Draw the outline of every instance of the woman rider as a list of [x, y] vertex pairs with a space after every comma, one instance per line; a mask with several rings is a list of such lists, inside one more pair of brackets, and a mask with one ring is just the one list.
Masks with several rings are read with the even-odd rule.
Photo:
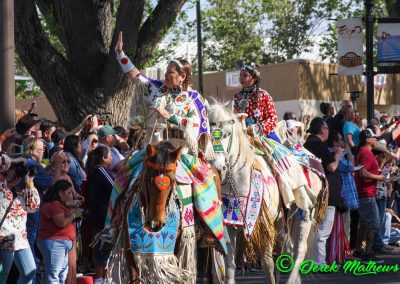
[[[170, 61], [167, 67], [164, 81], [155, 80], [149, 78], [143, 74], [131, 63], [129, 59], [122, 50], [123, 45], [122, 36], [122, 32], [120, 32], [118, 42], [116, 46], [117, 59], [129, 79], [139, 78], [145, 84], [147, 91], [145, 95], [151, 110], [157, 112], [149, 114], [146, 142], [151, 143], [160, 141], [167, 139], [176, 147], [183, 146], [183, 153], [198, 154], [198, 141], [203, 135], [207, 141], [209, 131], [207, 113], [202, 97], [195, 91], [190, 89], [189, 83], [192, 73], [191, 66], [187, 61], [182, 59]], [[211, 159], [212, 151], [211, 143], [204, 142], [207, 147], [203, 146], [202, 150], [206, 153], [206, 158]]]
[[248, 114], [245, 120], [247, 128], [252, 131], [252, 132], [261, 136], [266, 136], [276, 141], [280, 142], [278, 137], [273, 131], [277, 124], [278, 120], [274, 103], [271, 96], [259, 86], [261, 78], [258, 66], [254, 63], [247, 64], [244, 64], [241, 69], [239, 81], [242, 86], [242, 90], [234, 96], [234, 108], [235, 112]]
[[[242, 90], [234, 96], [234, 111], [239, 114], [245, 117], [247, 132], [255, 139], [250, 139], [263, 153], [265, 157], [272, 157], [274, 162], [271, 165], [271, 159], [266, 159], [272, 171], [279, 175], [278, 184], [283, 193], [284, 204], [288, 207], [295, 202], [299, 208], [307, 211], [312, 206], [312, 202], [309, 197], [305, 189], [307, 185], [307, 180], [300, 165], [289, 149], [282, 145], [280, 140], [273, 129], [277, 126], [278, 120], [275, 105], [271, 96], [259, 86], [261, 79], [260, 71], [255, 63], [249, 63], [243, 65], [241, 69], [239, 81], [242, 86]], [[295, 190], [298, 192], [295, 195], [291, 192]]]

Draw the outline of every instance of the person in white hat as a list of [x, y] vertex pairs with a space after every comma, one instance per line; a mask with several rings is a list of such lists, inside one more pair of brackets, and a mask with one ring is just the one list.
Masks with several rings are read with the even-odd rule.
[[298, 135], [300, 127], [302, 126], [302, 123], [296, 120], [286, 120], [286, 125], [289, 132], [290, 136], [300, 142], [304, 142], [305, 141], [301, 141], [301, 137]]

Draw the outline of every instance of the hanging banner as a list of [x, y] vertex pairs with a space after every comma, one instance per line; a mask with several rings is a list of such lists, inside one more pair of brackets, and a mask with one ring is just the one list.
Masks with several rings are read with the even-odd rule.
[[239, 81], [240, 71], [234, 71], [230, 72], [226, 72], [226, 89], [233, 89], [240, 88], [241, 86]]
[[363, 28], [361, 19], [343, 19], [337, 21], [338, 33], [338, 75], [361, 75], [363, 72]]
[[400, 23], [399, 19], [379, 19], [378, 24], [378, 46], [377, 53], [378, 69], [378, 73], [400, 73]]

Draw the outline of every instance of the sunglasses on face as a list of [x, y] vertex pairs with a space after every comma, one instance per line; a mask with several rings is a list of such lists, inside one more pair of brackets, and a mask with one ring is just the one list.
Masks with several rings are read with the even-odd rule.
[[99, 142], [98, 141], [97, 139], [93, 139], [91, 142], [91, 144], [95, 144]]
[[66, 164], [70, 164], [70, 160], [63, 160], [63, 162], [61, 163]]

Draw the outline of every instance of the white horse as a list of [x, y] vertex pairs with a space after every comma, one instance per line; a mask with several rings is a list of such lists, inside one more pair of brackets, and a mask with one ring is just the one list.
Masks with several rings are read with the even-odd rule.
[[[266, 184], [263, 196], [264, 207], [266, 205], [268, 217], [273, 222], [278, 218], [279, 212], [279, 193], [278, 186], [269, 168], [262, 157], [255, 154], [242, 130], [240, 123], [220, 105], [214, 104], [209, 109], [209, 118], [212, 131], [217, 127], [223, 131], [221, 143], [225, 153], [216, 153], [215, 165], [220, 170], [222, 179], [222, 194], [240, 197], [248, 197], [251, 185], [251, 173], [255, 168], [260, 171]], [[276, 231], [272, 226], [272, 231], [262, 233], [267, 238], [259, 240], [267, 245], [261, 248], [265, 251], [260, 251], [258, 257], [261, 257], [261, 261], [263, 268], [267, 273], [272, 283], [274, 280], [274, 264], [272, 256]], [[234, 276], [236, 268], [235, 262], [236, 242], [238, 233], [246, 229], [241, 226], [228, 226], [228, 230], [230, 241], [228, 248], [228, 254], [226, 258], [226, 283], [234, 283]], [[264, 213], [260, 211], [260, 216]]]
[[[258, 217], [257, 224], [247, 244], [260, 251], [257, 257], [261, 258], [262, 265], [269, 278], [270, 283], [275, 283], [274, 270], [274, 262], [272, 256], [276, 238], [276, 232], [281, 233], [277, 236], [283, 241], [284, 237], [286, 251], [292, 255], [295, 260], [288, 282], [291, 283], [299, 281], [298, 268], [305, 256], [307, 251], [307, 240], [312, 223], [312, 219], [309, 213], [305, 214], [301, 222], [295, 213], [294, 205], [287, 216], [295, 216], [294, 220], [288, 231], [288, 235], [283, 234], [285, 230], [278, 221], [281, 216], [279, 213], [279, 193], [278, 184], [287, 184], [287, 181], [275, 180], [270, 169], [264, 159], [260, 156], [255, 154], [248, 139], [242, 130], [242, 126], [233, 115], [225, 110], [224, 107], [218, 104], [214, 104], [209, 109], [209, 119], [212, 131], [218, 128], [222, 130], [221, 144], [225, 152], [216, 154], [215, 166], [221, 171], [222, 183], [222, 193], [226, 195], [244, 196], [248, 196], [251, 186], [251, 181], [252, 170], [257, 169], [261, 172], [264, 181], [266, 185], [263, 196], [263, 206]], [[244, 230], [246, 234], [246, 224], [243, 226], [227, 226], [231, 242], [228, 247], [228, 254], [226, 258], [226, 279], [227, 283], [234, 283], [236, 240], [239, 231]], [[322, 189], [322, 184], [312, 173], [310, 177], [318, 188]], [[274, 222], [276, 228], [265, 225], [270, 221]], [[264, 225], [262, 235], [257, 231], [260, 227]], [[266, 212], [263, 212], [263, 208], [267, 208]], [[267, 244], [260, 247], [260, 243]], [[287, 179], [291, 177], [284, 176]]]
[[[282, 143], [290, 149], [300, 155], [301, 151], [307, 160], [302, 162], [307, 164], [303, 166], [303, 170], [308, 175], [310, 186], [307, 186], [307, 191], [312, 197], [312, 199], [316, 201], [311, 211], [307, 214], [303, 214], [303, 219], [301, 220], [297, 217], [293, 218], [293, 222], [288, 229], [289, 233], [287, 236], [285, 243], [285, 252], [291, 254], [296, 260], [294, 264], [294, 268], [288, 280], [288, 283], [301, 283], [298, 267], [306, 256], [308, 247], [314, 239], [315, 231], [325, 215], [327, 204], [327, 182], [323, 173], [323, 167], [319, 160], [316, 157], [303, 147], [299, 140], [292, 136], [286, 125], [286, 121], [280, 121], [275, 129], [275, 132], [280, 139]], [[289, 216], [295, 209], [295, 208], [291, 208], [289, 211]]]

